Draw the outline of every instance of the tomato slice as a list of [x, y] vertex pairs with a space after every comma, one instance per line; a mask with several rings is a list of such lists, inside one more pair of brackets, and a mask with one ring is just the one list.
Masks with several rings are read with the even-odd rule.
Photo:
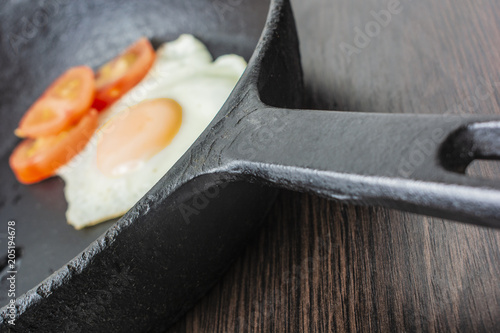
[[38, 182], [53, 175], [57, 169], [68, 162], [85, 147], [98, 125], [98, 112], [92, 109], [83, 117], [79, 123], [72, 127], [55, 135], [40, 137], [36, 139], [25, 139], [15, 148], [9, 159], [9, 164], [19, 182], [29, 184]]
[[92, 107], [100, 111], [109, 106], [143, 79], [146, 75], [154, 62], [156, 55], [154, 50], [148, 39], [143, 37], [137, 41], [121, 54], [101, 67], [96, 74], [96, 87], [97, 91]]
[[78, 66], [68, 70], [52, 83], [49, 87], [42, 95], [28, 110], [21, 120], [19, 126], [15, 131], [16, 136], [33, 138], [56, 134], [70, 127], [79, 121], [89, 109], [93, 101], [95, 93], [95, 83], [94, 74], [91, 68], [86, 66]]

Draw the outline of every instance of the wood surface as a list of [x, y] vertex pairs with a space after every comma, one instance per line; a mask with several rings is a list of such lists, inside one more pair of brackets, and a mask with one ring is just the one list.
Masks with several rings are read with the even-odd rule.
[[[500, 231], [386, 209], [346, 205], [305, 194], [282, 192], [270, 213], [262, 230], [224, 277], [203, 299], [168, 332], [479, 332], [500, 332]], [[307, 107], [350, 111], [420, 113], [500, 114], [500, 2], [493, 0], [470, 1], [462, 0], [400, 0], [398, 10], [378, 33], [348, 58], [341, 45], [355, 46], [356, 28], [365, 31], [366, 24], [375, 20], [371, 11], [389, 10], [389, 0], [292, 0], [299, 34], [307, 95]], [[470, 175], [500, 179], [499, 163], [474, 163]]]

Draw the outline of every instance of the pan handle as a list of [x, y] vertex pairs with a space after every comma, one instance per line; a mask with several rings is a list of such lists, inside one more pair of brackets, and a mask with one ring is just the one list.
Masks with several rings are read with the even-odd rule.
[[468, 177], [465, 173], [466, 168], [473, 159], [500, 159], [500, 120], [486, 117], [366, 113], [308, 110], [295, 110], [265, 107], [246, 114], [234, 127], [236, 137], [222, 154], [224, 163], [231, 173], [242, 175], [247, 179], [258, 180], [283, 188], [312, 193], [350, 203], [382, 206], [485, 226], [500, 228], [500, 181]]

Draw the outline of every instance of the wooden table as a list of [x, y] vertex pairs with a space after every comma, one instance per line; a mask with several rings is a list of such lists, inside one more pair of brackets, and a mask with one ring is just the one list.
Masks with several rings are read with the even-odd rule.
[[[208, 295], [168, 332], [321, 332], [357, 332], [423, 331], [438, 332], [500, 332], [500, 231], [477, 227], [380, 208], [345, 205], [304, 194], [282, 192], [268, 217], [266, 225], [240, 258]], [[400, 0], [399, 5], [393, 0], [293, 0], [293, 4], [299, 33], [307, 94], [307, 107], [375, 112], [482, 114], [500, 114], [500, 3], [496, 0], [469, 1], [463, 0]], [[499, 164], [475, 164], [470, 173], [500, 179]], [[382, 10], [390, 11], [393, 5], [390, 19]], [[358, 29], [368, 37], [364, 39]]]

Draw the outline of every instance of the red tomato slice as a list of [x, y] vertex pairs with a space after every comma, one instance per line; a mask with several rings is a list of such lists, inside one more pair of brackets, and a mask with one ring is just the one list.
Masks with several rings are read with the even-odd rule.
[[53, 135], [58, 133], [77, 123], [88, 111], [94, 98], [95, 92], [95, 82], [93, 70], [86, 66], [72, 67], [64, 73], [53, 83], [49, 87], [42, 95], [28, 110], [21, 120], [19, 126], [15, 131], [16, 136], [34, 138], [42, 136]]
[[40, 137], [36, 139], [25, 139], [15, 148], [9, 159], [9, 164], [19, 182], [29, 184], [38, 182], [53, 175], [57, 169], [68, 162], [85, 147], [98, 125], [98, 112], [92, 109], [81, 119], [79, 123], [72, 127], [55, 135]]
[[156, 55], [154, 50], [148, 39], [143, 37], [136, 42], [120, 55], [104, 65], [99, 69], [96, 75], [96, 87], [97, 91], [92, 107], [100, 111], [109, 106], [143, 79], [146, 75], [154, 62]]

